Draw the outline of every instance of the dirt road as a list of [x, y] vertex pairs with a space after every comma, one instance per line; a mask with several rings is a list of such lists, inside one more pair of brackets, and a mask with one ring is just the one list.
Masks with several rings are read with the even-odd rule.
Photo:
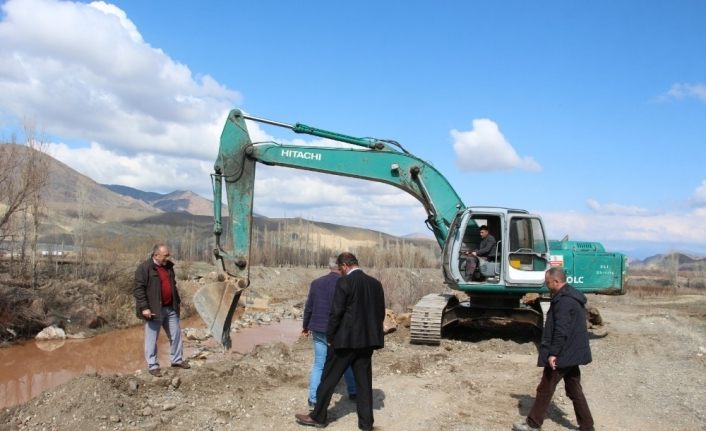
[[[45, 393], [26, 404], [0, 412], [0, 428], [14, 430], [271, 430], [306, 430], [294, 422], [294, 413], [306, 412], [307, 378], [312, 356], [310, 340], [301, 339], [292, 346], [277, 344], [261, 346], [249, 355], [214, 353], [205, 360], [193, 359], [193, 370], [168, 370], [165, 378], [154, 378], [143, 372], [121, 376], [84, 376]], [[594, 362], [582, 369], [585, 392], [593, 412], [597, 430], [706, 430], [706, 295], [697, 294], [642, 298], [629, 294], [622, 297], [589, 296], [590, 303], [601, 311], [605, 324], [591, 340]], [[509, 430], [512, 423], [522, 419], [531, 405], [541, 370], [536, 367], [536, 346], [524, 337], [494, 338], [478, 334], [467, 340], [444, 339], [439, 347], [410, 345], [406, 328], [386, 337], [386, 347], [373, 356], [375, 427], [382, 430]], [[357, 430], [355, 403], [347, 399], [342, 385], [332, 399], [329, 430]], [[573, 409], [560, 384], [543, 430], [573, 429], [576, 425]], [[306, 284], [295, 283], [280, 292], [279, 300], [301, 300], [306, 294]]]

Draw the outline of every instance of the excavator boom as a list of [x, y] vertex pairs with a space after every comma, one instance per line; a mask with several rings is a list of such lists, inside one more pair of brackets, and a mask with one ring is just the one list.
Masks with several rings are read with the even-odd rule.
[[[252, 228], [253, 200], [256, 162], [271, 165], [282, 166], [380, 182], [394, 186], [410, 194], [422, 203], [427, 213], [426, 224], [432, 231], [440, 246], [444, 247], [451, 223], [459, 211], [463, 211], [465, 207], [456, 192], [443, 175], [431, 165], [407, 152], [395, 142], [371, 138], [358, 138], [300, 124], [290, 125], [245, 115], [240, 110], [232, 110], [229, 115], [221, 135], [219, 152], [212, 177], [214, 194], [214, 233], [216, 237], [215, 255], [228, 275], [225, 281], [202, 287], [194, 297], [195, 306], [214, 336], [225, 346], [230, 346], [230, 322], [242, 290], [249, 285], [249, 262]], [[251, 143], [245, 119], [288, 128], [297, 133], [304, 133], [348, 144], [348, 148], [283, 145], [272, 142]], [[233, 243], [231, 251], [226, 251], [220, 238], [223, 233], [221, 206], [223, 186], [224, 184], [229, 211], [229, 232]]]

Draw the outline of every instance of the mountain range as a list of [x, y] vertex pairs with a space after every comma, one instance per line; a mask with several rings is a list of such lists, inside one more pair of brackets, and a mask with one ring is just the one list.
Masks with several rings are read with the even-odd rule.
[[658, 254], [642, 260], [634, 260], [629, 263], [631, 269], [640, 269], [662, 271], [671, 271], [675, 270], [682, 271], [706, 272], [706, 257], [689, 255], [681, 252], [674, 252], [666, 254]]
[[[213, 239], [213, 205], [211, 201], [190, 191], [180, 190], [165, 194], [152, 192], [115, 184], [100, 184], [48, 155], [42, 154], [47, 167], [48, 181], [42, 192], [42, 205], [44, 215], [41, 219], [39, 242], [47, 246], [70, 246], [76, 243], [90, 244], [111, 243], [115, 241], [161, 240], [188, 237], [190, 241], [200, 243], [199, 249], [211, 251]], [[264, 241], [275, 232], [299, 246], [326, 247], [336, 250], [349, 249], [357, 247], [374, 247], [384, 242], [402, 241], [432, 249], [438, 249], [435, 240], [429, 236], [410, 235], [407, 239], [372, 230], [312, 221], [299, 218], [290, 219], [270, 218], [253, 214], [253, 241]], [[228, 212], [224, 204], [222, 211], [224, 230], [227, 230]]]
[[[102, 186], [116, 193], [142, 201], [151, 206], [164, 212], [181, 212], [195, 215], [212, 216], [213, 212], [213, 202], [205, 198], [190, 191], [177, 190], [167, 194], [162, 194], [154, 192], [148, 192], [122, 185], [107, 185], [103, 184]], [[227, 209], [224, 204], [222, 215], [227, 216]]]

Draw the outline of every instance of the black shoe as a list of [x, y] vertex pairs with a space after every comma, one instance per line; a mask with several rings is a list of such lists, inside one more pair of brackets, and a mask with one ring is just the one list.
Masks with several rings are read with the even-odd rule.
[[151, 375], [155, 377], [162, 377], [161, 369], [159, 368], [155, 368], [153, 369], [149, 369], [148, 372]]

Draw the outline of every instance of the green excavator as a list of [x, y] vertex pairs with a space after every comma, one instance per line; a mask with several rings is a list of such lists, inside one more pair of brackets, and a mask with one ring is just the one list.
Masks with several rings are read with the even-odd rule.
[[[440, 246], [444, 281], [450, 288], [465, 294], [429, 294], [422, 298], [412, 309], [410, 336], [412, 343], [439, 344], [443, 328], [455, 324], [470, 326], [478, 322], [503, 321], [520, 322], [541, 329], [543, 316], [539, 301], [526, 301], [527, 294], [547, 295], [548, 291], [544, 285], [544, 272], [551, 266], [560, 266], [566, 271], [569, 283], [585, 293], [623, 294], [627, 275], [628, 264], [626, 255], [606, 251], [600, 243], [563, 240], [548, 240], [541, 217], [520, 209], [489, 207], [466, 207], [446, 178], [430, 164], [414, 156], [393, 140], [354, 137], [299, 124], [291, 125], [247, 115], [239, 110], [232, 110], [229, 114], [220, 139], [220, 148], [213, 175], [215, 254], [226, 274], [224, 282], [203, 286], [194, 297], [195, 306], [214, 337], [227, 348], [231, 346], [230, 331], [231, 321], [242, 292], [249, 284], [255, 170], [257, 163], [273, 166], [281, 166], [363, 179], [392, 185], [414, 196], [425, 208], [427, 215], [425, 222]], [[273, 142], [251, 142], [245, 119], [290, 129], [295, 133], [311, 135], [349, 144], [345, 147], [284, 145]], [[465, 270], [467, 251], [476, 249], [481, 241], [479, 230], [484, 225], [497, 242], [493, 255], [481, 260], [476, 271], [469, 274]], [[232, 251], [224, 250], [221, 237], [223, 233], [221, 201], [224, 184], [229, 213], [229, 231], [233, 244]]]

